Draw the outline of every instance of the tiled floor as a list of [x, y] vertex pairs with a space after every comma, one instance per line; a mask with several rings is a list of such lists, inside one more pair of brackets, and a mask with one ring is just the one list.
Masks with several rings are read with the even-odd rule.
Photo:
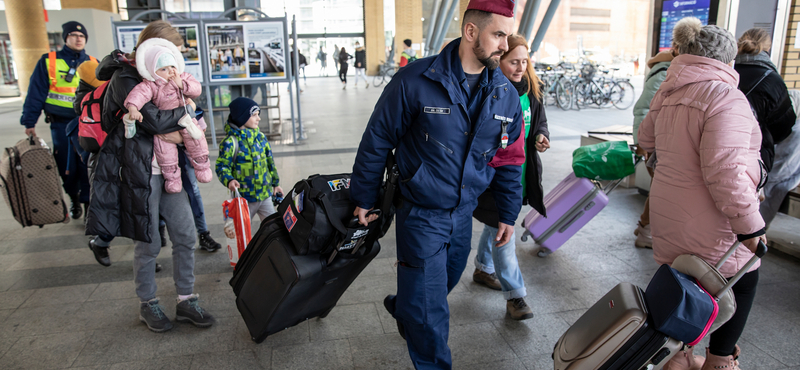
[[[272, 336], [260, 344], [253, 343], [235, 307], [234, 296], [228, 284], [231, 272], [225, 253], [196, 252], [196, 289], [204, 305], [219, 321], [208, 330], [178, 323], [172, 331], [162, 334], [151, 333], [138, 320], [137, 301], [132, 280], [132, 241], [117, 238], [111, 248], [112, 267], [98, 266], [88, 249], [81, 222], [21, 229], [3, 203], [0, 207], [0, 368], [179, 369], [410, 369], [405, 343], [396, 332], [395, 323], [382, 307], [382, 297], [395, 292], [396, 282], [394, 231], [382, 240], [383, 251], [351, 286], [327, 318], [307, 321]], [[650, 251], [633, 248], [633, 229], [645, 198], [632, 189], [616, 189], [607, 208], [555, 254], [538, 259], [533, 241], [517, 242], [517, 251], [535, 318], [520, 323], [506, 318], [502, 294], [472, 283], [473, 261], [468, 264], [461, 282], [449, 297], [451, 312], [450, 344], [456, 369], [552, 369], [551, 351], [556, 340], [581, 314], [614, 285], [625, 280], [645, 287], [657, 266]], [[303, 117], [309, 138], [300, 145], [272, 143], [284, 189], [308, 174], [350, 172], [360, 137], [381, 89], [350, 86], [343, 91], [337, 79], [309, 79], [302, 95]], [[800, 370], [800, 260], [783, 254], [771, 253], [763, 260], [758, 296], [742, 340], [742, 369]], [[548, 113], [553, 148], [543, 155], [545, 191], [551, 189], [570, 172], [571, 153], [579, 144], [579, 135], [590, 129], [631, 122], [631, 112], [603, 109], [564, 112], [549, 106]], [[219, 183], [201, 184], [210, 230], [218, 240], [223, 239], [220, 205], [227, 195]], [[0, 103], [0, 146], [8, 147], [23, 137], [19, 121], [21, 102]], [[169, 248], [164, 249], [158, 261], [165, 267], [158, 275], [159, 296], [172, 317], [175, 293]], [[41, 122], [38, 133], [49, 141], [49, 128]], [[482, 230], [475, 221], [472, 234], [476, 240]], [[283, 131], [291, 137], [288, 123]]]

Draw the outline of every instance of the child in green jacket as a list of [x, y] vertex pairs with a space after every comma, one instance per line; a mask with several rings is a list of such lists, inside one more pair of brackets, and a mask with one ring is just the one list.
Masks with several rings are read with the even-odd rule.
[[284, 193], [279, 184], [279, 178], [272, 154], [271, 148], [265, 135], [259, 131], [258, 127], [260, 120], [260, 110], [256, 102], [248, 98], [240, 97], [229, 103], [230, 115], [227, 123], [224, 128], [227, 134], [226, 138], [220, 143], [219, 156], [216, 162], [216, 172], [221, 182], [231, 191], [238, 189], [241, 196], [247, 200], [251, 219], [257, 213], [261, 220], [275, 212], [271, 197], [273, 193]]

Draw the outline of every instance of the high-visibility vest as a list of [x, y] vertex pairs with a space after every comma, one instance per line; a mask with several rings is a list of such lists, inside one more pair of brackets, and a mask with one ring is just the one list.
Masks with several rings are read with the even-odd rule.
[[[50, 83], [48, 94], [45, 103], [61, 107], [72, 108], [75, 98], [76, 90], [79, 84], [80, 78], [76, 67], [76, 72], [71, 82], [67, 82], [64, 78], [67, 74], [70, 68], [65, 60], [56, 58], [56, 52], [51, 50], [46, 61]], [[92, 61], [97, 62], [96, 58], [89, 56]]]

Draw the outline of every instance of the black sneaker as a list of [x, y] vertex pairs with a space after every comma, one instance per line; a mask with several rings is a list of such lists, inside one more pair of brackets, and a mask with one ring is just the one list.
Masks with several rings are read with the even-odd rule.
[[221, 249], [221, 245], [214, 240], [210, 235], [210, 232], [206, 231], [207, 232], [198, 234], [198, 237], [200, 248], [208, 252], [214, 252]]
[[103, 247], [95, 245], [95, 239], [100, 237], [95, 237], [90, 240], [88, 244], [89, 247], [92, 251], [97, 262], [102, 265], [107, 267], [111, 265], [110, 259], [108, 251], [108, 247]]
[[81, 204], [77, 198], [77, 196], [70, 196], [71, 202], [70, 213], [70, 217], [73, 219], [79, 219], [83, 214], [83, 209], [81, 208]]
[[205, 328], [209, 327], [214, 323], [214, 318], [206, 311], [199, 306], [198, 301], [199, 297], [197, 294], [193, 294], [190, 298], [179, 302], [176, 306], [176, 321], [181, 322], [189, 322], [198, 327]]
[[160, 225], [159, 227], [159, 231], [161, 242], [161, 247], [163, 248], [167, 246], [167, 237], [166, 226], [164, 225]]
[[162, 270], [162, 266], [158, 263], [156, 261], [155, 268], [155, 272], [157, 273], [161, 271]]
[[156, 298], [146, 302], [140, 303], [140, 321], [146, 324], [149, 330], [159, 333], [170, 330], [173, 326], [170, 320], [166, 316], [162, 307], [157, 303], [160, 301]]
[[[396, 303], [395, 299], [396, 295], [387, 295], [383, 302], [385, 308], [390, 314], [394, 315], [395, 309], [395, 303]], [[398, 331], [402, 338], [406, 341], [404, 326], [401, 322], [396, 320]]]

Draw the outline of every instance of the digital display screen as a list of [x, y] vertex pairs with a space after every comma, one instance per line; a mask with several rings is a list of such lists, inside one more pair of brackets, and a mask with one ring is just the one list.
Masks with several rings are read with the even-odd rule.
[[711, 4], [711, 0], [667, 0], [662, 2], [661, 24], [660, 28], [659, 51], [665, 51], [670, 49], [672, 45], [672, 36], [674, 27], [677, 22], [686, 17], [694, 17], [699, 19], [703, 25], [707, 25], [709, 21], [709, 16]]

